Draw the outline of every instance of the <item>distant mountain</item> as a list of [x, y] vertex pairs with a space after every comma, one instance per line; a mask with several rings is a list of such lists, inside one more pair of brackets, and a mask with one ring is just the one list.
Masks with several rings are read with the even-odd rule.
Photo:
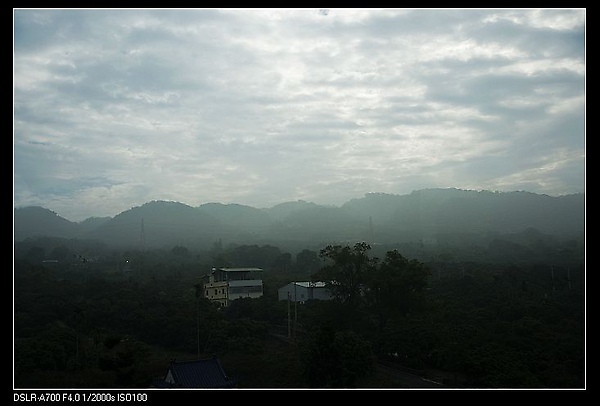
[[274, 219], [262, 210], [250, 206], [237, 204], [207, 203], [197, 207], [200, 211], [213, 217], [223, 224], [244, 229], [261, 228], [276, 225]]
[[296, 212], [319, 207], [323, 207], [311, 202], [307, 202], [303, 200], [300, 200], [292, 202], [287, 202], [279, 204], [267, 209], [262, 209], [267, 213], [273, 218], [280, 221], [284, 220], [292, 214]]
[[221, 225], [214, 217], [195, 208], [178, 202], [158, 201], [152, 201], [141, 206], [130, 209], [119, 214], [90, 232], [85, 234], [85, 238], [96, 239], [114, 245], [138, 247], [161, 247], [167, 245], [193, 245], [205, 243], [209, 240], [213, 242]]
[[65, 219], [54, 212], [48, 209], [37, 206], [32, 206], [23, 208], [14, 209], [14, 240], [19, 241], [28, 238], [47, 236], [66, 238], [73, 238], [79, 234], [79, 225]]
[[228, 241], [262, 242], [264, 238], [279, 238], [285, 231], [285, 227], [278, 221], [263, 210], [246, 205], [236, 204], [207, 203], [198, 207], [199, 211], [208, 215], [217, 220], [220, 225], [218, 232], [219, 238]]
[[79, 223], [79, 232], [83, 234], [89, 233], [98, 228], [112, 219], [111, 217], [91, 217]]
[[452, 189], [426, 189], [415, 191], [408, 195], [367, 194], [364, 198], [351, 200], [341, 207], [358, 218], [370, 219], [371, 232], [385, 238], [393, 235], [404, 238], [427, 237], [441, 233], [481, 233], [488, 232], [511, 233], [533, 228], [547, 234], [580, 235], [585, 229], [585, 194], [579, 194], [555, 197], [527, 192], [499, 192]]
[[410, 241], [433, 240], [443, 235], [491, 236], [495, 234], [518, 233], [530, 230], [549, 235], [564, 237], [583, 237], [585, 232], [585, 194], [554, 197], [526, 192], [498, 192], [451, 189], [423, 189], [404, 195], [370, 193], [361, 198], [353, 199], [340, 206], [324, 206], [303, 201], [286, 202], [267, 209], [260, 209], [238, 204], [209, 203], [194, 207], [176, 202], [154, 201], [132, 208], [113, 217], [91, 218], [81, 223], [73, 223], [44, 208], [28, 207], [14, 210], [14, 241], [40, 236], [94, 239], [110, 245], [137, 247], [170, 247], [181, 245], [197, 248], [209, 246], [217, 240], [242, 244], [282, 244], [289, 242], [329, 243], [334, 242], [366, 241], [392, 244]]
[[330, 241], [343, 241], [364, 239], [366, 237], [367, 223], [338, 207], [332, 207], [315, 205], [301, 210], [293, 211], [281, 221], [288, 227], [290, 238], [297, 240]]

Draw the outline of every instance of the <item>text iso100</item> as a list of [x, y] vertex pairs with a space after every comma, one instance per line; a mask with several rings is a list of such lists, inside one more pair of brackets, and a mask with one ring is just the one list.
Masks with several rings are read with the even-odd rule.
[[146, 393], [118, 393], [117, 396], [117, 400], [120, 402], [146, 402], [148, 401], [148, 397]]

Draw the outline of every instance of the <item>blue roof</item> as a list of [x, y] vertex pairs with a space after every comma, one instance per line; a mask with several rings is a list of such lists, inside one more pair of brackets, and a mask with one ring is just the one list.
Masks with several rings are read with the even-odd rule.
[[192, 388], [231, 388], [236, 386], [237, 380], [228, 377], [221, 365], [220, 361], [216, 358], [209, 358], [207, 359], [200, 359], [188, 361], [172, 361], [169, 367], [169, 371], [174, 381], [173, 383], [163, 382], [167, 385], [161, 387]]

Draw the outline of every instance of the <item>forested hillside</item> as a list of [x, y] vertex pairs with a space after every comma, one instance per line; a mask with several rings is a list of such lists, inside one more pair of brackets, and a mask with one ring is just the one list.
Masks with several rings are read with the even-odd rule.
[[[39, 248], [17, 249], [21, 254], [14, 264], [14, 364], [15, 388], [148, 388], [153, 379], [163, 375], [171, 359], [192, 359], [198, 356], [218, 355], [229, 375], [239, 377], [241, 388], [406, 387], [404, 382], [381, 374], [377, 365], [399, 366], [451, 388], [583, 388], [585, 383], [585, 267], [583, 261], [520, 263], [457, 261], [451, 258], [421, 261], [395, 249], [379, 255], [367, 244], [328, 246], [289, 253], [273, 245], [223, 246], [217, 243], [204, 252], [177, 245], [168, 250], [116, 250], [80, 241], [46, 239], [27, 242]], [[264, 269], [265, 295], [259, 299], [241, 299], [221, 311], [195, 294], [201, 278], [213, 265], [260, 266]], [[288, 303], [277, 300], [277, 289], [290, 281], [332, 277], [342, 281], [349, 270], [368, 288], [367, 294], [357, 296], [344, 289], [335, 301], [311, 301], [295, 307], [291, 317]], [[284, 344], [273, 337], [288, 335], [288, 320], [293, 321], [292, 344]], [[62, 255], [62, 261], [43, 262], [44, 252]]]

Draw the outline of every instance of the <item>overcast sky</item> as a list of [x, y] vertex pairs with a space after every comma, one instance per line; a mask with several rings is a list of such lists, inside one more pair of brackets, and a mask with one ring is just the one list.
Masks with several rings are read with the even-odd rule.
[[177, 9], [133, 10], [14, 9], [14, 207], [43, 206], [70, 220], [79, 221], [92, 216], [111, 216], [153, 200], [171, 200], [195, 206], [210, 202], [237, 203], [261, 208], [299, 199], [326, 205], [338, 205], [369, 192], [408, 194], [415, 190], [434, 187], [506, 191], [522, 190], [554, 196], [585, 192], [585, 9]]

